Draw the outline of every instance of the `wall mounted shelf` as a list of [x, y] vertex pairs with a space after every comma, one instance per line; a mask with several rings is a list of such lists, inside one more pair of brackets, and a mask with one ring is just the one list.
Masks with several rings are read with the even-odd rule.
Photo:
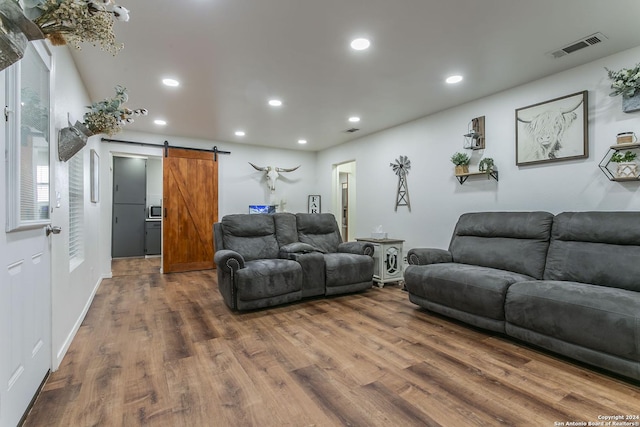
[[472, 172], [460, 174], [455, 174], [456, 179], [457, 178], [461, 185], [465, 183], [470, 176], [489, 176], [498, 181], [498, 172], [499, 171], [495, 170], [488, 173], [483, 171], [484, 172]]
[[[600, 162], [599, 167], [601, 170], [610, 181], [623, 182], [638, 181], [640, 180], [640, 176], [630, 177], [620, 177], [609, 169], [609, 165], [613, 163], [617, 165], [617, 163], [611, 162], [611, 156], [615, 153], [621, 151], [625, 151], [640, 150], [640, 143], [634, 143], [632, 144], [620, 144], [612, 145], [607, 152]], [[637, 152], [640, 154], [640, 151]]]

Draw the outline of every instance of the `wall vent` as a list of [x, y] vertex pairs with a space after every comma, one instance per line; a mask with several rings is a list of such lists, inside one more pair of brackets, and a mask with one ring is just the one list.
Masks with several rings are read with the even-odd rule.
[[607, 37], [600, 33], [596, 33], [574, 42], [560, 49], [552, 51], [546, 54], [554, 58], [559, 58], [565, 56], [574, 52], [582, 49], [602, 42], [607, 40]]
[[361, 129], [355, 128], [351, 128], [344, 131], [346, 133], [353, 133], [358, 131]]

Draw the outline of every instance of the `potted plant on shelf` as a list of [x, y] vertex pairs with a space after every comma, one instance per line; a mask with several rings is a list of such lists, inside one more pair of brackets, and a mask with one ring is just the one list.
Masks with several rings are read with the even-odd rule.
[[468, 166], [470, 162], [470, 156], [465, 153], [457, 152], [451, 157], [451, 161], [455, 166], [455, 174], [458, 175], [470, 172], [469, 171]]
[[614, 90], [609, 94], [612, 96], [622, 95], [622, 99], [623, 111], [627, 113], [638, 111], [640, 110], [640, 63], [633, 68], [616, 71], [611, 70], [605, 67], [609, 78], [612, 82], [610, 88]]
[[491, 158], [486, 157], [481, 160], [479, 164], [479, 171], [481, 172], [485, 172], [487, 176], [487, 179], [489, 179], [491, 173], [494, 171], [495, 167], [494, 160]]
[[638, 173], [638, 165], [635, 161], [637, 153], [630, 151], [626, 151], [624, 154], [618, 151], [618, 152], [613, 153], [610, 159], [610, 162], [617, 163], [616, 178], [637, 178], [639, 174]]

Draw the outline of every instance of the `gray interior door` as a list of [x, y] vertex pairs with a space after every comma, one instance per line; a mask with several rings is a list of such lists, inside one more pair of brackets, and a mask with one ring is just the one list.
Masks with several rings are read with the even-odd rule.
[[114, 157], [113, 192], [112, 252], [112, 258], [145, 256], [145, 228], [146, 206], [146, 159], [123, 157]]
[[118, 157], [114, 157], [113, 204], [146, 204], [146, 159], [138, 158]]
[[144, 246], [145, 242], [145, 206], [133, 204], [114, 204], [112, 251], [112, 258], [122, 257], [145, 256]]

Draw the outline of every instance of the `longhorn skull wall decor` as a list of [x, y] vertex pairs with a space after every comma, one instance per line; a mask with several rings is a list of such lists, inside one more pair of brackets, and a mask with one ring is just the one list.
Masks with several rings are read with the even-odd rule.
[[283, 168], [271, 166], [267, 166], [261, 167], [249, 162], [250, 165], [257, 170], [264, 172], [265, 176], [267, 180], [267, 185], [270, 191], [273, 192], [275, 191], [275, 184], [281, 173], [286, 172], [291, 172], [297, 170], [300, 166], [292, 168]]

